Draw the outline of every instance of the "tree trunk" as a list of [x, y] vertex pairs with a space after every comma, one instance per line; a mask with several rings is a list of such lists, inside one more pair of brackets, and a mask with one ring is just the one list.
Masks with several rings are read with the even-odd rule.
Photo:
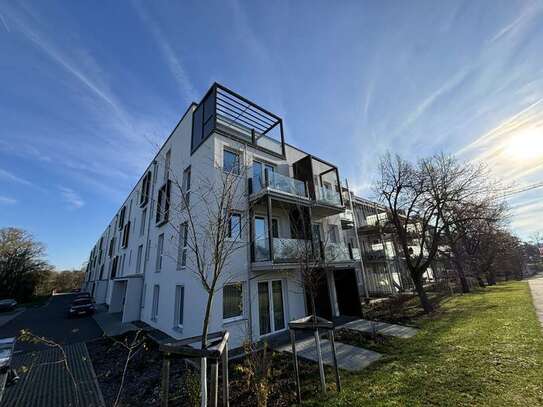
[[481, 288], [485, 288], [485, 283], [482, 278], [483, 277], [477, 276], [477, 280], [479, 285]]
[[465, 274], [464, 270], [462, 266], [459, 261], [455, 259], [456, 260], [453, 260], [459, 279], [462, 291], [462, 293], [468, 293], [470, 292], [470, 288], [467, 280]]
[[[208, 293], [208, 299], [206, 307], [205, 317], [203, 322], [203, 326], [201, 344], [201, 348], [204, 349], [207, 345], [207, 339], [209, 327], [209, 321], [212, 303], [213, 297], [213, 291], [210, 293]], [[207, 407], [207, 361], [205, 357], [201, 357], [201, 362], [201, 407]]]
[[433, 307], [428, 298], [424, 289], [422, 281], [422, 275], [413, 275], [412, 273], [412, 278], [423, 309], [425, 313], [430, 313], [433, 311]]

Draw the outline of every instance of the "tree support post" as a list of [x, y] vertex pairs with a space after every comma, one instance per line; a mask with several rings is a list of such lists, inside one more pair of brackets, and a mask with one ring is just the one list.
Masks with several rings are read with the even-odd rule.
[[329, 341], [330, 341], [333, 360], [335, 371], [336, 387], [338, 394], [341, 390], [341, 388], [340, 377], [338, 367], [336, 350], [333, 330], [329, 330]]
[[228, 360], [228, 343], [226, 343], [222, 356], [223, 381], [223, 400], [222, 405], [225, 407], [229, 407], [229, 383]]
[[322, 393], [326, 393], [326, 386], [325, 377], [324, 366], [322, 356], [322, 352], [321, 348], [319, 332], [318, 328], [314, 330], [314, 335], [316, 344], [318, 360], [320, 377], [321, 385], [321, 389]]
[[296, 382], [297, 396], [298, 404], [301, 404], [301, 390], [298, 364], [296, 347], [295, 338], [295, 332], [291, 328], [290, 333], [290, 337], [291, 341], [295, 372], [296, 378]]
[[170, 357], [169, 353], [165, 353], [163, 359], [163, 363], [161, 375], [161, 397], [160, 395], [161, 403], [161, 407], [168, 407], [169, 389], [170, 363]]

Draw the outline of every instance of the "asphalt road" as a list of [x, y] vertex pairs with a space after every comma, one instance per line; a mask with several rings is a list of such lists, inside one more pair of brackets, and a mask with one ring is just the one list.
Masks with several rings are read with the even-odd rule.
[[[27, 329], [35, 335], [44, 337], [53, 341], [59, 344], [70, 344], [87, 341], [102, 336], [102, 331], [91, 316], [73, 317], [68, 316], [69, 307], [75, 295], [73, 294], [52, 296], [49, 301], [43, 306], [35, 308], [29, 308], [14, 319], [0, 328], [0, 338], [7, 337], [18, 336], [21, 329]], [[25, 352], [39, 350], [49, 349], [49, 347], [43, 344], [37, 344], [18, 341], [15, 350]]]

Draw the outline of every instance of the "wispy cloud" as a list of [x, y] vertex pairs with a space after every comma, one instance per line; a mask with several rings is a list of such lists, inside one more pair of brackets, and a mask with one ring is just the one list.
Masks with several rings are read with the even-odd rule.
[[81, 196], [72, 189], [67, 187], [59, 186], [58, 188], [60, 192], [62, 199], [68, 204], [71, 209], [78, 209], [85, 205], [85, 203]]
[[0, 196], [0, 204], [5, 205], [13, 205], [17, 203], [17, 199], [6, 196]]
[[0, 179], [3, 179], [9, 182], [17, 183], [23, 185], [29, 186], [33, 186], [35, 185], [31, 182], [12, 173], [6, 170], [0, 168]]
[[138, 14], [155, 40], [167, 63], [169, 68], [179, 87], [182, 93], [188, 100], [192, 101], [197, 100], [198, 96], [192, 83], [190, 77], [185, 68], [179, 52], [175, 50], [163, 32], [159, 25], [145, 9], [143, 5], [138, 1], [134, 1], [133, 3]]

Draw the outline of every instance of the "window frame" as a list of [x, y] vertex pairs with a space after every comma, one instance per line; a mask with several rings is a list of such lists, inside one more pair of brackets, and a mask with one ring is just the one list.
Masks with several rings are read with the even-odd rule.
[[179, 234], [178, 251], [177, 265], [176, 270], [183, 270], [186, 266], [187, 255], [188, 243], [188, 222], [186, 221], [180, 224]]
[[142, 184], [140, 192], [139, 203], [139, 207], [143, 207], [147, 204], [149, 200], [150, 185], [151, 183], [152, 173], [149, 169], [145, 175], [142, 181]]
[[[223, 150], [223, 157], [222, 164], [223, 172], [228, 173], [226, 174], [240, 175], [241, 156], [240, 152], [226, 147], [224, 147]], [[236, 166], [234, 170], [227, 170], [225, 167], [225, 162], [226, 154], [230, 154], [234, 155], [237, 159], [235, 160]]]
[[[226, 238], [230, 240], [242, 240], [242, 213], [237, 211], [231, 211], [229, 215], [228, 216], [228, 229], [227, 233]], [[238, 217], [239, 219], [238, 225], [239, 231], [239, 235], [234, 237], [233, 237], [232, 233], [233, 229], [232, 225], [232, 221], [234, 217]]]
[[155, 221], [157, 226], [161, 226], [166, 223], [169, 219], [170, 199], [171, 181], [167, 180], [164, 185], [160, 188], [158, 192], [156, 214]]
[[164, 237], [164, 233], [162, 233], [158, 235], [157, 246], [156, 258], [155, 267], [155, 271], [156, 273], [160, 273], [162, 271], [163, 263]]
[[184, 315], [185, 291], [185, 287], [182, 283], [175, 286], [174, 317], [174, 327], [173, 325], [174, 330], [183, 331]]
[[158, 311], [159, 307], [160, 291], [160, 285], [156, 283], [153, 287], [153, 294], [151, 312], [151, 321], [155, 322], [158, 321]]
[[[230, 282], [227, 284], [223, 285], [222, 308], [222, 318], [223, 324], [226, 324], [246, 319], [245, 318], [245, 293], [244, 284], [241, 280], [240, 282]], [[241, 306], [241, 314], [225, 318], [225, 288], [229, 286], [239, 286], [241, 290], [240, 296], [241, 296], [240, 300]]]

